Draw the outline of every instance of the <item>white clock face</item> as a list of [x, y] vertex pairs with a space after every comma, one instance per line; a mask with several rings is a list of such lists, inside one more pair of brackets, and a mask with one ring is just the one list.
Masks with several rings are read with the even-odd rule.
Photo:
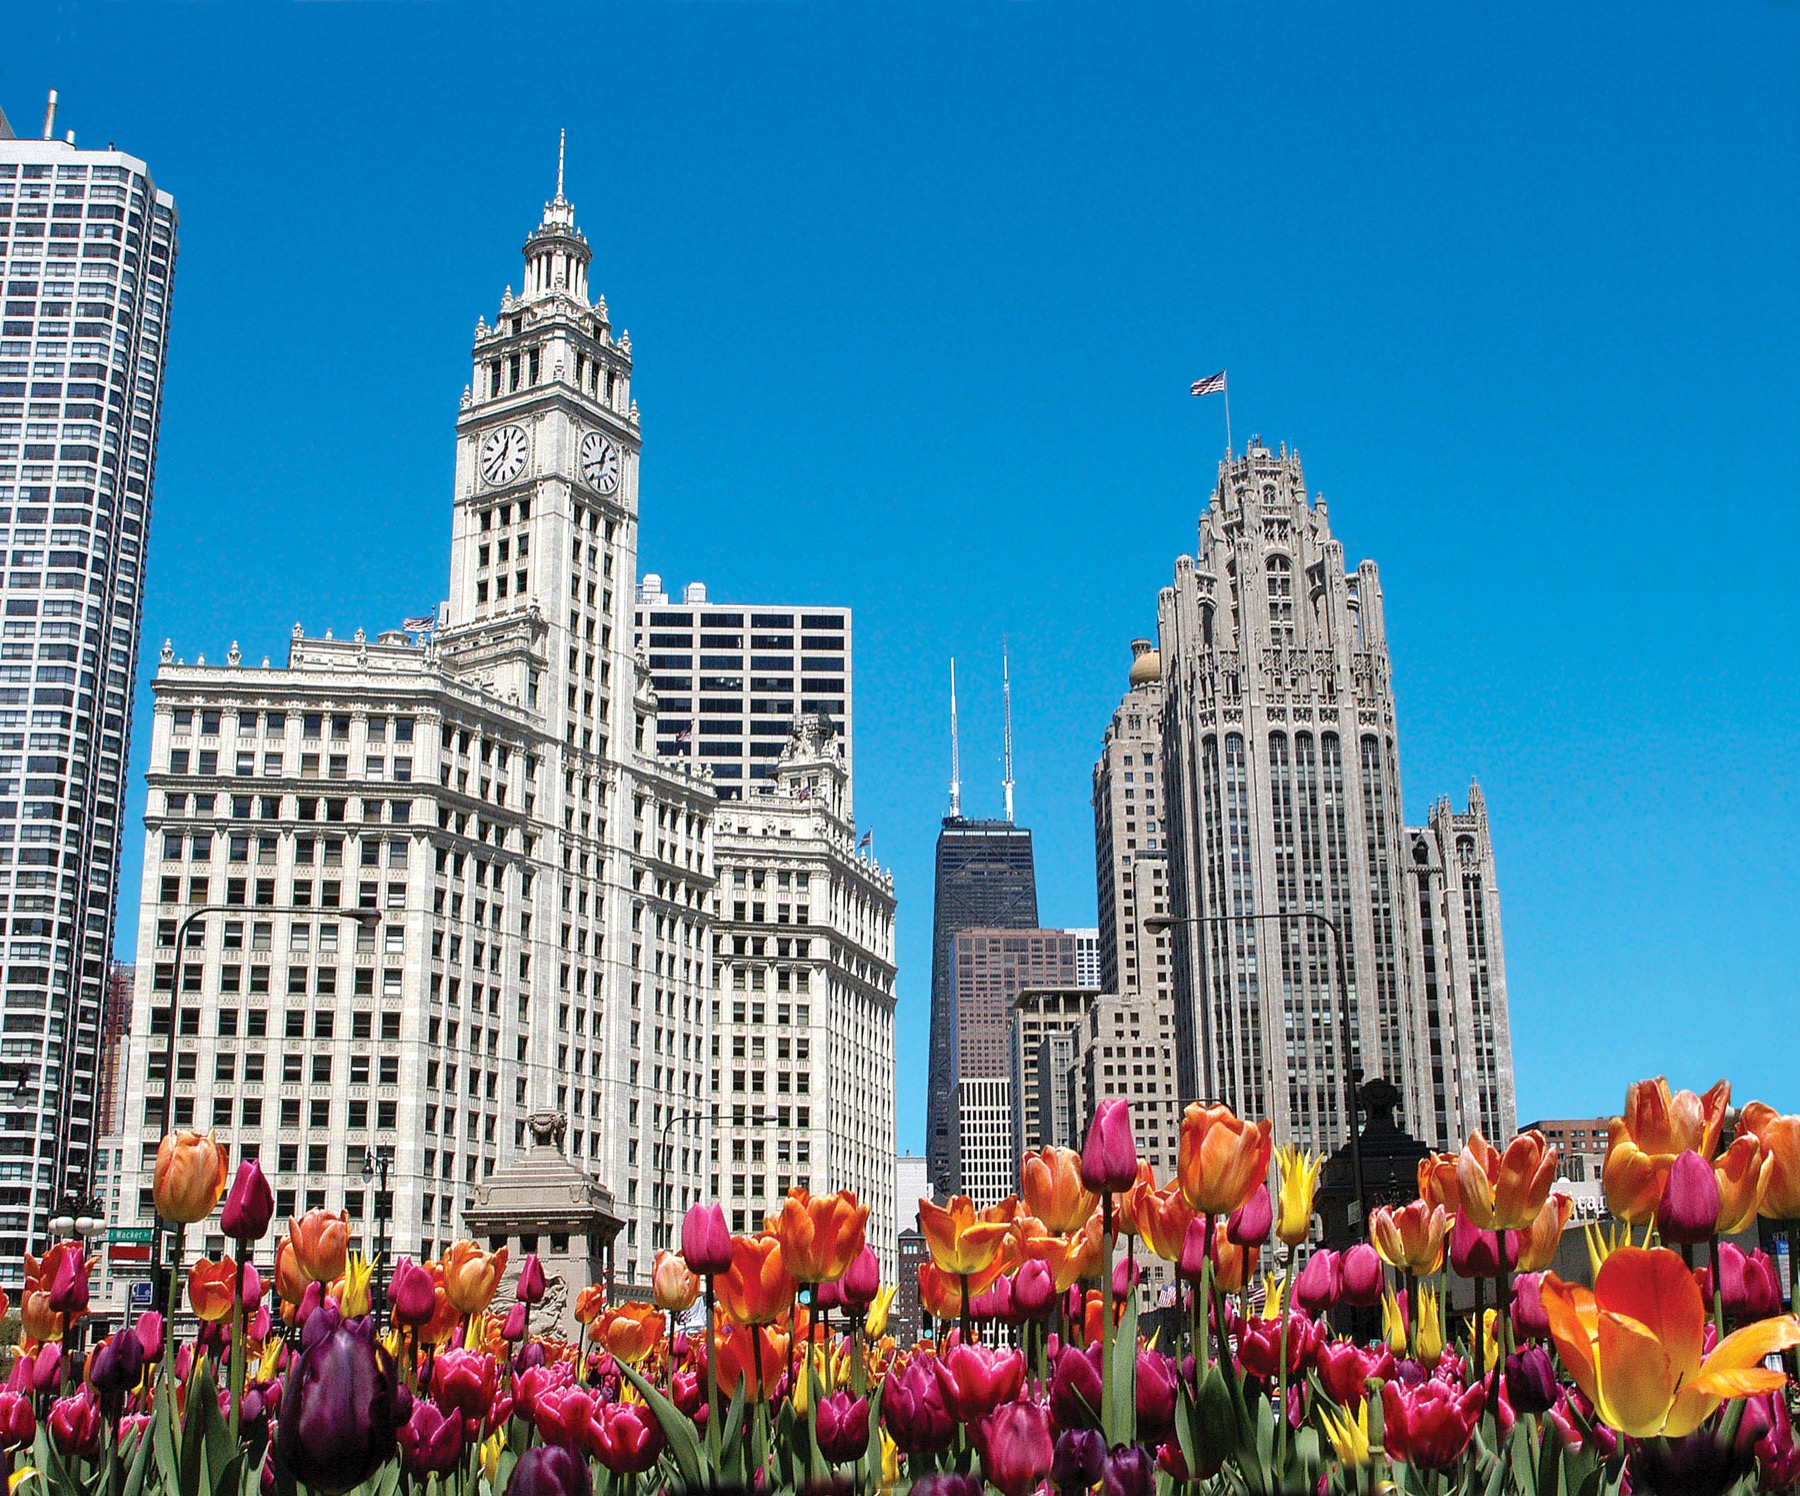
[[489, 485], [503, 485], [515, 481], [524, 470], [528, 455], [528, 440], [524, 429], [517, 425], [510, 425], [490, 431], [482, 440], [479, 449], [480, 473]]
[[597, 432], [588, 432], [582, 439], [580, 446], [581, 471], [586, 480], [601, 493], [610, 495], [617, 489], [621, 471], [621, 458], [619, 450], [609, 439]]

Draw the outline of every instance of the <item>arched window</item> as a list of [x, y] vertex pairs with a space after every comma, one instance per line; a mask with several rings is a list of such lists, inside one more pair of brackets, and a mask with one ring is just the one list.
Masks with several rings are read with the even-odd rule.
[[1270, 620], [1278, 628], [1285, 628], [1290, 639], [1294, 615], [1294, 588], [1291, 559], [1282, 553], [1271, 553], [1266, 560], [1266, 577]]

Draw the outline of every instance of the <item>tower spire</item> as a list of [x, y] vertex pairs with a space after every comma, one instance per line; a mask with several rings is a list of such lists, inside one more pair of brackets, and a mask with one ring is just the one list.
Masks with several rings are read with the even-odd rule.
[[951, 656], [950, 665], [950, 715], [951, 741], [950, 815], [953, 820], [961, 818], [960, 798], [961, 794], [959, 746], [955, 678], [955, 660]]
[[1003, 693], [1004, 715], [1004, 777], [1003, 782], [1005, 819], [1009, 825], [1014, 821], [1014, 788], [1010, 680], [1007, 641], [1003, 635]]
[[564, 201], [564, 164], [566, 140], [566, 129], [559, 129], [558, 175], [557, 180], [556, 200], [560, 202]]

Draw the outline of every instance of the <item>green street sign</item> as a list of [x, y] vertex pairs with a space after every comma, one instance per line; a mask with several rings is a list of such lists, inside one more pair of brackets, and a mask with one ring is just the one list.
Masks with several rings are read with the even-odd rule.
[[144, 1245], [152, 1244], [153, 1236], [153, 1227], [113, 1227], [108, 1230], [108, 1239], [109, 1243]]

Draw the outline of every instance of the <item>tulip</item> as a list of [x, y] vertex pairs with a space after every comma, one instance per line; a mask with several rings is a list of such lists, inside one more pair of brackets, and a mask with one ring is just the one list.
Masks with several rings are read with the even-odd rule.
[[1049, 1472], [1055, 1452], [1047, 1412], [1031, 1402], [1016, 1401], [994, 1409], [977, 1428], [977, 1441], [981, 1456], [982, 1474], [1006, 1496], [1023, 1496], [1034, 1490]]
[[[1760, 1248], [1747, 1254], [1730, 1241], [1719, 1244], [1719, 1273], [1722, 1304], [1728, 1319], [1739, 1324], [1781, 1313], [1781, 1287], [1775, 1264]], [[1697, 1271], [1696, 1276], [1704, 1301], [1713, 1298], [1712, 1269], [1704, 1267]]]
[[1772, 1169], [1772, 1158], [1755, 1134], [1744, 1129], [1740, 1123], [1739, 1134], [1712, 1165], [1721, 1207], [1715, 1229], [1719, 1236], [1732, 1235], [1747, 1229], [1759, 1212], [1766, 1179]]
[[1080, 1159], [1080, 1179], [1084, 1187], [1095, 1194], [1123, 1192], [1131, 1187], [1137, 1175], [1137, 1158], [1128, 1101], [1115, 1098], [1099, 1101], [1091, 1121]]
[[[1442, 1358], [1445, 1346], [1442, 1314], [1437, 1293], [1432, 1289], [1421, 1287], [1417, 1292], [1418, 1324], [1416, 1337], [1417, 1357], [1422, 1366], [1434, 1368]], [[1493, 1365], [1491, 1309], [1488, 1313], [1490, 1320], [1487, 1331], [1490, 1349], [1484, 1360], [1485, 1365]]]
[[1367, 1384], [1371, 1378], [1391, 1379], [1393, 1372], [1393, 1357], [1391, 1353], [1366, 1350], [1347, 1340], [1335, 1340], [1320, 1345], [1315, 1352], [1315, 1366], [1321, 1384], [1334, 1402], [1345, 1408], [1353, 1408], [1367, 1397]]
[[1504, 1380], [1510, 1404], [1516, 1413], [1539, 1414], [1547, 1412], [1555, 1403], [1558, 1391], [1554, 1366], [1548, 1353], [1540, 1346], [1530, 1345], [1509, 1355], [1504, 1362]]
[[1508, 1267], [1515, 1272], [1538, 1272], [1551, 1266], [1561, 1243], [1563, 1233], [1573, 1212], [1573, 1199], [1567, 1192], [1559, 1191], [1552, 1194], [1529, 1226], [1516, 1233], [1508, 1233]]
[[1628, 1089], [1624, 1113], [1612, 1121], [1602, 1176], [1608, 1206], [1616, 1217], [1632, 1224], [1643, 1224], [1655, 1216], [1669, 1172], [1678, 1154], [1691, 1149], [1709, 1162], [1716, 1153], [1729, 1104], [1730, 1084], [1722, 1079], [1700, 1097], [1686, 1090], [1671, 1094], [1665, 1077], [1635, 1082]]
[[93, 1261], [84, 1257], [79, 1242], [62, 1243], [46, 1254], [46, 1266], [54, 1260], [47, 1291], [49, 1309], [69, 1322], [86, 1313], [89, 1305], [90, 1279]]
[[1096, 1430], [1084, 1428], [1068, 1428], [1058, 1436], [1054, 1449], [1050, 1475], [1051, 1482], [1062, 1496], [1082, 1496], [1099, 1480], [1107, 1452], [1104, 1437]]
[[190, 1306], [199, 1320], [210, 1322], [223, 1320], [232, 1313], [236, 1286], [236, 1266], [229, 1257], [218, 1261], [198, 1259], [190, 1267], [188, 1275], [188, 1294]]
[[91, 1460], [99, 1455], [102, 1441], [103, 1419], [100, 1405], [91, 1388], [84, 1387], [77, 1394], [56, 1399], [51, 1405], [47, 1421], [52, 1440], [58, 1452], [65, 1458]]
[[1035, 1320], [1047, 1316], [1053, 1307], [1056, 1299], [1056, 1289], [1051, 1270], [1042, 1260], [1026, 1260], [1019, 1268], [1011, 1281], [1011, 1298], [1013, 1314], [1020, 1320]]
[[146, 1365], [142, 1346], [134, 1334], [122, 1332], [110, 1337], [95, 1350], [88, 1363], [87, 1376], [111, 1416], [117, 1416], [123, 1397], [137, 1386]]
[[530, 1448], [521, 1455], [506, 1486], [505, 1496], [592, 1496], [592, 1483], [587, 1458], [559, 1445], [547, 1444]]
[[1766, 1218], [1777, 1221], [1800, 1220], [1800, 1116], [1779, 1114], [1763, 1102], [1751, 1102], [1741, 1110], [1737, 1130], [1740, 1137], [1746, 1134], [1755, 1136], [1763, 1152], [1763, 1163], [1760, 1173], [1759, 1213]]
[[1024, 1380], [1025, 1366], [1023, 1356], [1017, 1351], [1003, 1351], [972, 1344], [960, 1344], [932, 1363], [946, 1407], [959, 1422], [967, 1424], [979, 1422], [1002, 1403], [1011, 1402], [1019, 1396]]
[[[347, 1214], [340, 1212], [335, 1215], [317, 1206], [298, 1219], [290, 1219], [288, 1240], [291, 1247], [292, 1265], [301, 1274], [303, 1282], [331, 1283], [344, 1274], [347, 1262], [349, 1227]], [[279, 1283], [281, 1263], [277, 1263], [277, 1277]]]
[[1146, 1348], [1138, 1351], [1136, 1360], [1135, 1397], [1137, 1438], [1154, 1446], [1163, 1441], [1173, 1431], [1177, 1386], [1176, 1364], [1171, 1357]]
[[814, 1285], [839, 1278], [864, 1248], [869, 1207], [858, 1204], [855, 1192], [843, 1189], [832, 1195], [815, 1197], [802, 1188], [790, 1189], [777, 1216], [771, 1222], [771, 1233], [780, 1244], [782, 1261], [787, 1273], [798, 1283]]
[[515, 1290], [515, 1300], [533, 1306], [543, 1300], [547, 1289], [544, 1271], [537, 1254], [533, 1252], [526, 1255], [522, 1264]]
[[973, 1318], [983, 1320], [997, 1320], [1007, 1323], [1015, 1323], [1017, 1318], [1013, 1304], [1011, 1280], [1000, 1275], [985, 1292], [971, 1300], [970, 1311]]
[[1543, 1208], [1556, 1175], [1557, 1151], [1539, 1130], [1533, 1129], [1513, 1137], [1503, 1154], [1488, 1143], [1479, 1131], [1471, 1135], [1458, 1160], [1457, 1183], [1464, 1215], [1482, 1230], [1517, 1230], [1530, 1224]]
[[1696, 1283], [1679, 1256], [1670, 1250], [1619, 1247], [1599, 1266], [1592, 1291], [1548, 1274], [1541, 1293], [1560, 1358], [1600, 1416], [1609, 1426], [1632, 1436], [1680, 1438], [1696, 1429], [1725, 1399], [1781, 1388], [1786, 1377], [1759, 1365], [1766, 1356], [1800, 1343], [1800, 1325], [1791, 1314], [1761, 1321], [1730, 1334], [1708, 1356], [1702, 1357], [1706, 1312]]
[[860, 1458], [869, 1448], [869, 1409], [867, 1396], [852, 1396], [849, 1392], [839, 1391], [821, 1397], [817, 1417], [817, 1442], [821, 1453], [831, 1464], [844, 1464]]
[[370, 1312], [373, 1275], [373, 1263], [360, 1253], [348, 1253], [343, 1279], [335, 1285], [340, 1312], [347, 1318], [362, 1317]]
[[[960, 1314], [963, 1302], [961, 1286], [957, 1278], [940, 1270], [930, 1262], [921, 1262], [918, 1267], [919, 1301], [926, 1314], [936, 1320], [955, 1320]], [[983, 1290], [997, 1273], [991, 1273], [970, 1283], [971, 1302], [978, 1291]]]
[[459, 1314], [467, 1316], [485, 1312], [505, 1272], [509, 1250], [503, 1246], [492, 1252], [485, 1251], [467, 1239], [454, 1242], [443, 1258], [443, 1288], [449, 1302]]
[[[1238, 1361], [1244, 1371], [1265, 1380], [1275, 1379], [1284, 1363], [1282, 1356], [1282, 1316], [1268, 1318], [1255, 1318], [1244, 1322], [1238, 1330]], [[1307, 1318], [1290, 1312], [1286, 1316], [1285, 1367], [1290, 1376], [1306, 1363], [1312, 1348], [1313, 1325]]]
[[943, 1207], [924, 1197], [919, 1201], [919, 1223], [934, 1264], [942, 1271], [956, 1277], [979, 1274], [992, 1266], [1012, 1230], [1011, 1219], [1000, 1219], [996, 1211], [977, 1213], [968, 1196], [956, 1195]]
[[1176, 1262], [1176, 1275], [1185, 1282], [1200, 1283], [1204, 1272], [1208, 1255], [1207, 1239], [1208, 1235], [1206, 1218], [1192, 1215], [1190, 1206], [1190, 1215]]
[[393, 1359], [375, 1344], [371, 1329], [337, 1321], [335, 1312], [324, 1308], [311, 1316], [302, 1337], [302, 1348], [286, 1375], [278, 1423], [275, 1457], [291, 1476], [325, 1496], [340, 1496], [363, 1482], [394, 1454], [397, 1433], [410, 1410], [399, 1384]]
[[1230, 1215], [1226, 1223], [1226, 1234], [1235, 1245], [1247, 1247], [1264, 1245], [1274, 1224], [1274, 1206], [1267, 1186], [1254, 1191], [1246, 1202]]
[[635, 1300], [619, 1306], [601, 1316], [592, 1329], [593, 1338], [618, 1360], [628, 1365], [635, 1365], [651, 1353], [662, 1337], [664, 1329], [663, 1313], [652, 1304]]
[[187, 1130], [165, 1134], [158, 1148], [153, 1175], [153, 1198], [158, 1215], [175, 1224], [194, 1224], [209, 1216], [224, 1190], [227, 1168], [225, 1152], [210, 1132], [204, 1136]]
[[1461, 1198], [1457, 1175], [1461, 1156], [1456, 1153], [1427, 1154], [1417, 1165], [1417, 1188], [1420, 1199], [1429, 1207], [1442, 1207], [1449, 1217], [1461, 1212]]
[[1196, 1213], [1228, 1216], [1246, 1202], [1257, 1187], [1266, 1181], [1271, 1152], [1271, 1125], [1266, 1119], [1253, 1125], [1240, 1120], [1226, 1105], [1207, 1107], [1192, 1102], [1185, 1111], [1180, 1131], [1178, 1175], [1184, 1194]]
[[1214, 1231], [1212, 1240], [1213, 1284], [1222, 1293], [1241, 1293], [1256, 1269], [1258, 1254], [1257, 1247], [1240, 1247], [1232, 1243], [1225, 1231]]
[[1408, 1348], [1409, 1317], [1411, 1308], [1410, 1296], [1405, 1297], [1390, 1288], [1384, 1295], [1382, 1301], [1383, 1325], [1383, 1338], [1388, 1349], [1393, 1356], [1406, 1355]]
[[1159, 1190], [1134, 1188], [1137, 1197], [1132, 1206], [1132, 1225], [1152, 1254], [1165, 1261], [1173, 1263], [1179, 1261], [1193, 1213], [1177, 1182]]
[[411, 1476], [422, 1477], [434, 1474], [445, 1477], [459, 1466], [464, 1447], [463, 1421], [460, 1417], [448, 1416], [428, 1399], [414, 1399], [410, 1418], [397, 1434], [403, 1467]]
[[417, 1328], [429, 1322], [436, 1310], [436, 1289], [430, 1272], [416, 1264], [411, 1258], [402, 1257], [395, 1265], [388, 1287], [389, 1313], [395, 1323], [410, 1328]]
[[898, 1285], [885, 1285], [880, 1288], [868, 1307], [863, 1323], [863, 1333], [869, 1341], [879, 1340], [886, 1332], [892, 1305], [898, 1293]]
[[1800, 1480], [1800, 1445], [1796, 1444], [1794, 1431], [1785, 1398], [1776, 1394], [1766, 1397], [1769, 1427], [1756, 1442], [1754, 1448], [1759, 1466], [1761, 1489], [1767, 1491], [1791, 1490]]
[[687, 1212], [683, 1221], [681, 1241], [681, 1255], [691, 1271], [702, 1277], [723, 1275], [732, 1267], [732, 1241], [722, 1209], [718, 1204], [694, 1204]]
[[912, 1484], [909, 1496], [986, 1496], [986, 1485], [979, 1476], [949, 1472], [934, 1472], [924, 1476]]
[[846, 1269], [839, 1283], [845, 1309], [854, 1314], [862, 1314], [873, 1304], [881, 1288], [879, 1260], [873, 1248], [865, 1245]]
[[1275, 1150], [1280, 1188], [1280, 1205], [1275, 1224], [1275, 1231], [1280, 1240], [1291, 1248], [1304, 1243], [1310, 1235], [1313, 1215], [1313, 1201], [1324, 1155], [1311, 1153], [1291, 1144], [1285, 1144]]
[[0, 1448], [11, 1450], [30, 1445], [36, 1437], [36, 1421], [31, 1398], [15, 1390], [0, 1390]]
[[1516, 1339], [1548, 1340], [1550, 1336], [1549, 1320], [1542, 1303], [1541, 1292], [1545, 1276], [1542, 1272], [1533, 1271], [1521, 1274], [1513, 1279], [1511, 1308], [1513, 1332]]
[[493, 1357], [485, 1352], [467, 1349], [451, 1349], [440, 1352], [432, 1361], [431, 1395], [444, 1411], [456, 1411], [468, 1418], [480, 1418], [487, 1412], [498, 1388], [498, 1369]]
[[889, 1375], [882, 1386], [880, 1407], [883, 1424], [901, 1451], [908, 1455], [933, 1456], [948, 1448], [958, 1426], [944, 1400], [941, 1384], [934, 1370], [935, 1357], [920, 1354]]
[[[1747, 1442], [1742, 1437], [1729, 1443], [1711, 1431], [1699, 1431], [1682, 1439], [1666, 1441], [1643, 1441], [1631, 1449], [1627, 1463], [1631, 1490], [1639, 1496], [1725, 1496], [1726, 1492], [1742, 1489], [1738, 1483], [1755, 1469], [1754, 1437]], [[1748, 1425], [1753, 1421], [1747, 1413], [1743, 1424]]]
[[641, 1404], [616, 1401], [597, 1405], [594, 1411], [593, 1426], [594, 1453], [602, 1465], [615, 1474], [638, 1475], [654, 1467], [666, 1441], [661, 1428], [648, 1408]]
[[1478, 1383], [1464, 1391], [1435, 1380], [1407, 1388], [1396, 1382], [1388, 1382], [1382, 1388], [1384, 1443], [1388, 1455], [1421, 1469], [1444, 1471], [1454, 1467], [1468, 1447], [1483, 1407], [1486, 1383]]
[[1084, 1350], [1073, 1346], [1065, 1347], [1055, 1359], [1051, 1382], [1049, 1406], [1060, 1428], [1099, 1427], [1102, 1408], [1102, 1388], [1099, 1361], [1099, 1349], [1097, 1345]]
[[1449, 1238], [1449, 1259], [1452, 1269], [1458, 1276], [1474, 1278], [1497, 1278], [1501, 1272], [1499, 1236], [1495, 1231], [1479, 1229], [1467, 1216], [1458, 1216], [1452, 1226]]
[[1051, 1233], [1068, 1234], [1080, 1229], [1097, 1205], [1097, 1195], [1084, 1184], [1082, 1156], [1070, 1148], [1047, 1147], [1024, 1156], [1020, 1166], [1020, 1184], [1025, 1206]]
[[1151, 1496], [1155, 1488], [1155, 1461], [1149, 1450], [1137, 1445], [1121, 1445], [1108, 1453], [1103, 1463], [1100, 1484], [1101, 1496]]
[[257, 1160], [249, 1159], [241, 1162], [224, 1204], [221, 1221], [223, 1233], [241, 1244], [261, 1239], [268, 1232], [275, 1206], [273, 1192]]
[[1294, 1280], [1291, 1292], [1293, 1304], [1309, 1315], [1317, 1315], [1335, 1306], [1340, 1299], [1342, 1290], [1339, 1254], [1327, 1248], [1320, 1248], [1313, 1251]]
[[1418, 1276], [1428, 1276], [1438, 1271], [1442, 1264], [1449, 1219], [1443, 1205], [1429, 1205], [1422, 1198], [1402, 1207], [1377, 1207], [1370, 1214], [1369, 1237], [1378, 1254], [1389, 1267]]
[[1339, 1295], [1342, 1302], [1355, 1307], [1369, 1307], [1379, 1303], [1385, 1285], [1381, 1261], [1374, 1248], [1366, 1243], [1356, 1243], [1341, 1253], [1338, 1264]]
[[774, 1322], [794, 1301], [797, 1282], [785, 1268], [781, 1246], [774, 1236], [731, 1237], [731, 1264], [729, 1272], [718, 1278], [715, 1285], [720, 1305], [729, 1318], [741, 1325], [762, 1325]]
[[679, 1255], [663, 1250], [655, 1252], [652, 1271], [653, 1299], [659, 1309], [678, 1315], [691, 1307], [698, 1297], [701, 1286], [699, 1280]]
[[1710, 1164], [1695, 1151], [1687, 1150], [1676, 1156], [1668, 1172], [1655, 1216], [1659, 1238], [1672, 1245], [1692, 1245], [1705, 1242], [1714, 1235], [1718, 1222], [1720, 1198], [1717, 1180]]
[[1140, 1276], [1134, 1262], [1128, 1258], [1121, 1258], [1114, 1268], [1112, 1276], [1112, 1291], [1115, 1301], [1121, 1301], [1130, 1295], [1136, 1287]]
[[534, 1388], [531, 1400], [532, 1420], [539, 1434], [546, 1442], [568, 1448], [583, 1448], [591, 1433], [594, 1399], [591, 1393], [567, 1381], [554, 1386]]
[[1320, 1417], [1327, 1437], [1340, 1464], [1352, 1468], [1368, 1464], [1372, 1456], [1367, 1399], [1360, 1397], [1346, 1409], [1321, 1408]]

